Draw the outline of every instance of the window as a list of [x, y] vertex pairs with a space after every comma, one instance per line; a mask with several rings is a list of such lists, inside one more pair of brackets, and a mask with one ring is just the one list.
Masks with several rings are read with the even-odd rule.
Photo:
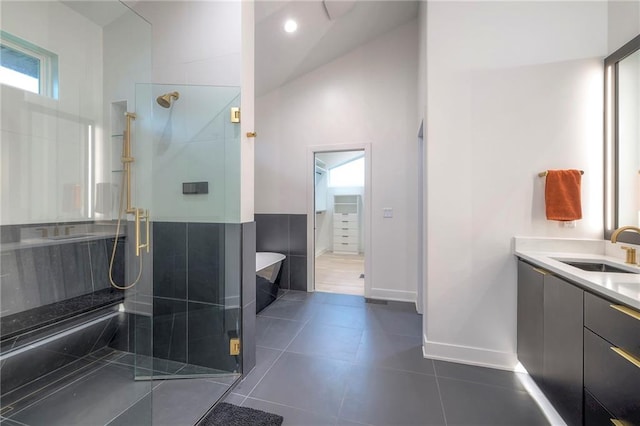
[[364, 186], [365, 164], [363, 156], [338, 166], [334, 167], [329, 170], [329, 187], [343, 187]]
[[16, 87], [23, 90], [58, 99], [58, 94], [58, 59], [57, 55], [3, 31], [0, 31], [0, 83]]

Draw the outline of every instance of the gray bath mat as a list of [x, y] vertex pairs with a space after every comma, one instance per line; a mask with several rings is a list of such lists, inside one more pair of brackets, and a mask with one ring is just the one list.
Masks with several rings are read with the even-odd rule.
[[284, 420], [282, 416], [247, 407], [242, 407], [227, 403], [221, 401], [214, 409], [199, 425], [202, 426], [281, 426]]

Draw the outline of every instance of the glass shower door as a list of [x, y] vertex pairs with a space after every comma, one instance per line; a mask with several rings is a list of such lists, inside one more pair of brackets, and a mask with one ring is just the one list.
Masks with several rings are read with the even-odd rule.
[[229, 385], [240, 377], [241, 357], [238, 346], [241, 334], [240, 266], [240, 124], [231, 122], [231, 107], [239, 107], [240, 91], [238, 87], [138, 84], [136, 88], [136, 107], [135, 136], [138, 146], [135, 198], [151, 212], [151, 244], [148, 279], [139, 289], [141, 300], [147, 300], [148, 329], [140, 328], [140, 351], [136, 351], [136, 379], [187, 379], [208, 378], [213, 381]]

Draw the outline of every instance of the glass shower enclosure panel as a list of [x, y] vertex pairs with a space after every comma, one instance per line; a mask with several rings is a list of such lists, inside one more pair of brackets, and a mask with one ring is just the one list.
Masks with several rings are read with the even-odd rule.
[[240, 106], [240, 88], [234, 87], [179, 85], [137, 84], [135, 134], [141, 158], [134, 191], [136, 198], [148, 209], [151, 223], [150, 282], [138, 290], [150, 302], [150, 346], [143, 344], [136, 354], [136, 379], [177, 379], [212, 378], [217, 382], [229, 385], [240, 377], [242, 363], [238, 345], [241, 337], [240, 263], [240, 124], [231, 122], [231, 108]]
[[[121, 112], [134, 110], [135, 81], [151, 81], [151, 25], [120, 1], [0, 1], [0, 23], [0, 423], [27, 425], [88, 425], [127, 424], [128, 415], [135, 412], [135, 425], [152, 424], [151, 398], [154, 382], [135, 380], [135, 342], [130, 331], [137, 324], [135, 311], [127, 310], [139, 304], [137, 289], [121, 290], [113, 284], [124, 285], [138, 272], [138, 259], [128, 257], [130, 237], [127, 217], [123, 215], [119, 232], [117, 221], [121, 186], [120, 153], [112, 160], [113, 146], [122, 147], [122, 126], [117, 133], [111, 123], [122, 120]], [[21, 84], [26, 80], [34, 83], [30, 88]]]

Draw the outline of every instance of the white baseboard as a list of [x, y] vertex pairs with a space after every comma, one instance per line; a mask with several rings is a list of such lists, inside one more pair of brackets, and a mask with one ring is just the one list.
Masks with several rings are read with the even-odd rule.
[[388, 300], [415, 303], [416, 299], [416, 292], [397, 290], [382, 289], [378, 288], [372, 288], [370, 294], [365, 296], [373, 299]]
[[513, 371], [518, 363], [516, 353], [488, 350], [488, 349], [435, 342], [430, 342], [423, 335], [423, 356], [427, 358], [492, 368]]

